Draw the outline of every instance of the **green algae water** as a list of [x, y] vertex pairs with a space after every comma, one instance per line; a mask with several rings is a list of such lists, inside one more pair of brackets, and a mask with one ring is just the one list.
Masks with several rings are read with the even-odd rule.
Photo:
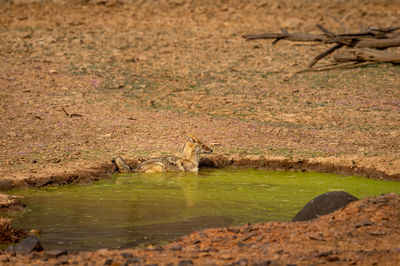
[[29, 209], [19, 218], [13, 221], [13, 226], [29, 230], [34, 228], [42, 230], [41, 241], [45, 249], [91, 250], [101, 248], [122, 248], [142, 246], [149, 244], [161, 244], [167, 241], [200, 229], [271, 221], [289, 221], [311, 199], [327, 191], [343, 190], [359, 198], [392, 192], [400, 193], [400, 182], [379, 181], [366, 178], [307, 172], [282, 172], [250, 169], [252, 170], [202, 170], [198, 175], [187, 173], [144, 174], [138, 173], [115, 175], [112, 179], [100, 181], [89, 185], [50, 187], [42, 189], [32, 189], [13, 191], [14, 195], [22, 196]]

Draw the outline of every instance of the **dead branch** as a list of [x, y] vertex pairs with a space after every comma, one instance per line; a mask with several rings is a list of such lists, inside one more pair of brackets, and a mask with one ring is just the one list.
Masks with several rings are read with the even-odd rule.
[[284, 40], [306, 42], [312, 42], [335, 43], [351, 47], [355, 47], [382, 48], [380, 49], [391, 47], [400, 46], [400, 37], [392, 34], [395, 31], [399, 30], [400, 27], [380, 28], [376, 28], [372, 27], [365, 31], [356, 33], [335, 34], [318, 24], [317, 26], [324, 34], [314, 34], [292, 33], [285, 31], [281, 33], [272, 33], [254, 34], [244, 35], [243, 37], [247, 41], [262, 39], [275, 39], [275, 43], [280, 40]]
[[312, 60], [308, 66], [308, 68], [310, 68], [314, 65], [320, 60], [326, 56], [330, 54], [336, 50], [341, 48], [344, 45], [342, 44], [338, 44], [330, 48], [322, 53], [318, 55]]
[[367, 48], [363, 48], [361, 49], [348, 49], [341, 53], [334, 55], [334, 60], [338, 62], [359, 61], [369, 62], [384, 63], [391, 63], [400, 64], [400, 54], [395, 53], [391, 52]]
[[[400, 64], [400, 55], [392, 52], [382, 51], [387, 48], [400, 46], [400, 33], [395, 31], [400, 29], [398, 26], [394, 27], [382, 28], [371, 27], [363, 31], [354, 33], [336, 34], [330, 31], [321, 25], [315, 25], [323, 34], [314, 34], [290, 33], [283, 29], [281, 33], [269, 33], [246, 35], [243, 36], [247, 41], [261, 39], [274, 39], [273, 44], [281, 40], [297, 41], [304, 42], [321, 42], [327, 44], [335, 44], [335, 45], [314, 57], [309, 64], [307, 69], [302, 70], [299, 72], [312, 71], [321, 71], [336, 68], [351, 68], [373, 63], [388, 63]], [[349, 49], [342, 53], [336, 53], [333, 57], [336, 63], [322, 67], [315, 68], [314, 65], [323, 58], [342, 48], [347, 46]]]
[[69, 113], [62, 107], [62, 111], [66, 114], [67, 117], [70, 117]]
[[295, 41], [310, 42], [324, 42], [328, 39], [325, 35], [321, 34], [312, 34], [290, 33], [265, 33], [263, 34], [258, 34], [244, 35], [245, 40], [247, 41], [261, 39], [274, 39]]
[[396, 47], [400, 46], [400, 37], [396, 38], [390, 39], [367, 39], [361, 40], [353, 47], [362, 48], [372, 48], [383, 49], [391, 47]]

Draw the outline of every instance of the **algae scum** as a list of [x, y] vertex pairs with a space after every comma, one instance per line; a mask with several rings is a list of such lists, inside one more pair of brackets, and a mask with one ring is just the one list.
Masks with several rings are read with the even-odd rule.
[[392, 192], [400, 193], [400, 183], [374, 180], [364, 178], [305, 172], [281, 172], [251, 169], [253, 170], [203, 170], [197, 175], [185, 173], [143, 174], [138, 173], [115, 175], [111, 180], [103, 180], [89, 185], [52, 187], [41, 189], [22, 190], [12, 193], [22, 197], [29, 209], [23, 216], [13, 221], [13, 226], [29, 230], [34, 228], [42, 230], [41, 241], [45, 249], [91, 250], [101, 248], [121, 248], [160, 244], [196, 230], [212, 227], [219, 227], [271, 221], [289, 221], [312, 198], [328, 191], [343, 190], [352, 194], [359, 198]]

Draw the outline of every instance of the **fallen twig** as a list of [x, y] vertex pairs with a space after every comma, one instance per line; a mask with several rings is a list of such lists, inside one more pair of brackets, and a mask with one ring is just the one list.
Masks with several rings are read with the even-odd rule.
[[344, 63], [334, 63], [318, 67], [307, 68], [300, 70], [296, 72], [295, 73], [314, 72], [319, 72], [328, 70], [341, 68], [344, 69], [349, 69], [364, 66], [372, 64], [375, 64], [375, 62], [346, 62]]
[[70, 118], [75, 117], [83, 117], [83, 115], [81, 114], [75, 113], [69, 114], [62, 106], [62, 110], [66, 115], [66, 116]]
[[336, 44], [336, 45], [330, 48], [322, 53], [318, 55], [312, 60], [308, 66], [308, 68], [310, 68], [314, 65], [320, 60], [326, 56], [330, 54], [336, 50], [341, 48], [344, 45], [342, 44]]

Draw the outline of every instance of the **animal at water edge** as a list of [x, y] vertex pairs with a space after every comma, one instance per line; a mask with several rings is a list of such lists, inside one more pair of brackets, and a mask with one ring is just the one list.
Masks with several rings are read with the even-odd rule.
[[212, 149], [203, 143], [194, 136], [190, 135], [180, 156], [176, 156], [162, 157], [150, 159], [141, 163], [136, 169], [133, 169], [119, 156], [111, 160], [116, 167], [117, 171], [122, 172], [143, 172], [147, 173], [166, 172], [170, 172], [177, 171], [186, 172], [184, 171], [197, 173], [199, 165], [200, 154], [208, 154], [212, 153]]

